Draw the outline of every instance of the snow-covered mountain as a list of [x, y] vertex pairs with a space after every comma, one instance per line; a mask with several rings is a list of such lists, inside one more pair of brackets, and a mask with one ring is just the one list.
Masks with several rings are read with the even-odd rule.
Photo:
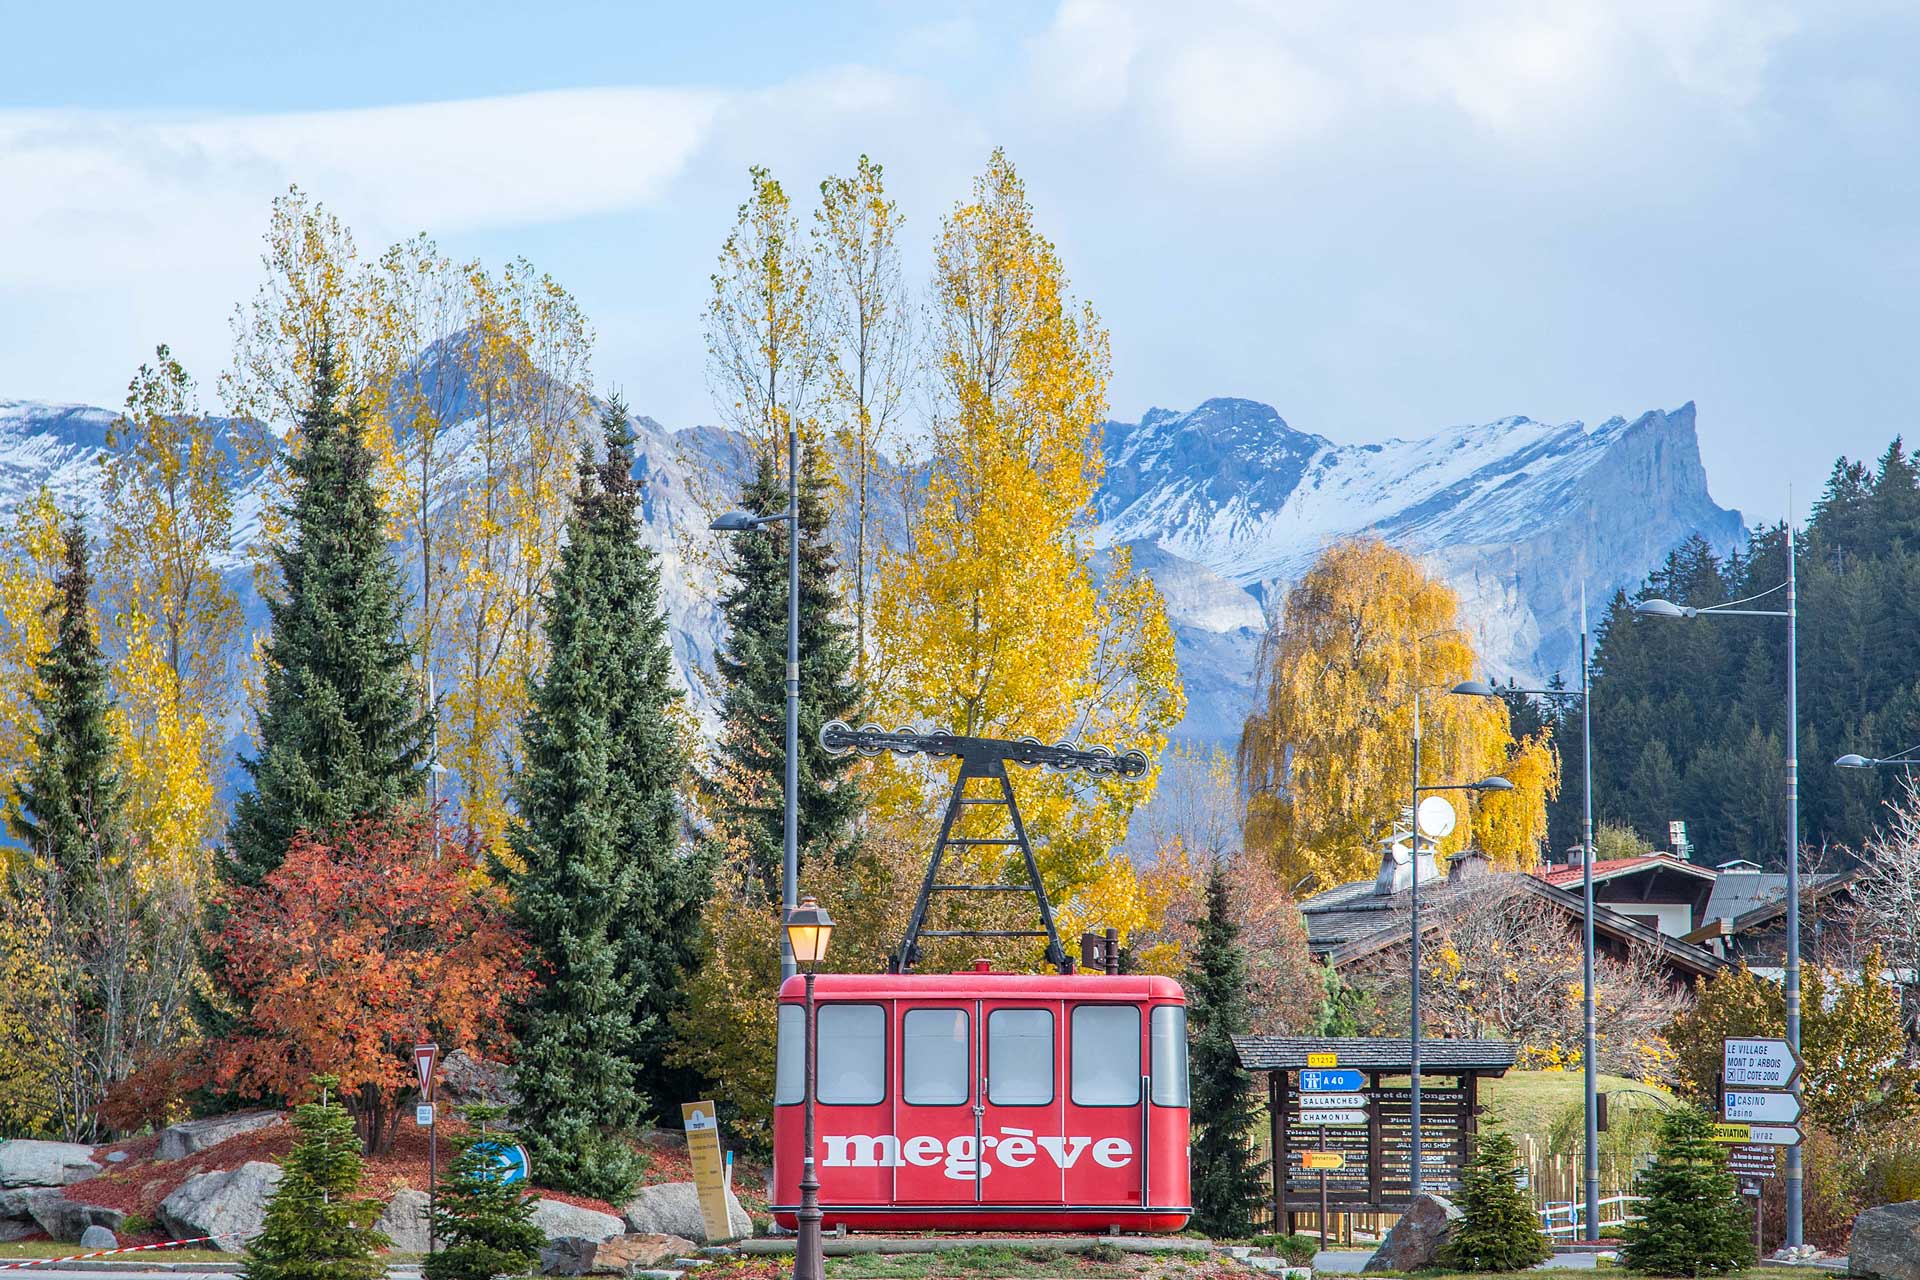
[[1152, 409], [1137, 423], [1109, 423], [1103, 440], [1108, 470], [1098, 502], [1103, 537], [1116, 542], [1147, 543], [1236, 585], [1264, 604], [1275, 605], [1330, 540], [1368, 534], [1416, 554], [1460, 592], [1465, 616], [1494, 674], [1532, 680], [1577, 670], [1578, 598], [1583, 581], [1596, 610], [1617, 587], [1636, 584], [1668, 551], [1696, 532], [1724, 552], [1742, 536], [1742, 516], [1712, 502], [1699, 454], [1693, 404], [1600, 423], [1544, 424], [1521, 416], [1376, 444], [1344, 445], [1292, 428], [1269, 406], [1245, 399], [1212, 399], [1187, 412]]
[[[1104, 441], [1108, 471], [1097, 501], [1104, 544], [1130, 544], [1135, 565], [1150, 575], [1166, 597], [1191, 705], [1182, 735], [1208, 741], [1232, 740], [1250, 704], [1253, 661], [1268, 609], [1331, 539], [1367, 532], [1420, 555], [1458, 589], [1493, 672], [1538, 679], [1576, 666], [1577, 593], [1583, 577], [1597, 605], [1617, 586], [1635, 583], [1669, 550], [1696, 531], [1723, 550], [1741, 535], [1741, 517], [1712, 503], [1698, 452], [1693, 405], [1587, 427], [1577, 422], [1554, 426], [1517, 418], [1447, 430], [1422, 439], [1344, 446], [1292, 428], [1269, 406], [1248, 400], [1214, 398], [1187, 412], [1153, 409], [1137, 423], [1107, 423]], [[636, 418], [636, 470], [647, 483], [642, 511], [647, 538], [665, 558], [663, 580], [680, 666], [697, 703], [707, 702], [698, 671], [708, 666], [720, 632], [707, 563], [696, 553], [710, 536], [692, 482], [732, 489], [748, 463], [742, 438], [709, 426], [671, 430], [646, 417]], [[63, 504], [98, 512], [99, 457], [113, 413], [85, 406], [0, 399], [0, 517], [46, 483]], [[243, 544], [258, 537], [258, 478], [235, 462], [237, 533]], [[257, 618], [258, 606], [244, 553], [230, 567], [230, 579]], [[882, 537], [900, 538], [898, 511], [881, 512]]]

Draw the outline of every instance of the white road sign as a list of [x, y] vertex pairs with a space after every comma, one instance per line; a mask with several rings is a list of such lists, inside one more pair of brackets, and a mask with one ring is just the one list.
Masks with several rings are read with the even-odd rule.
[[1347, 1109], [1366, 1107], [1369, 1102], [1368, 1096], [1360, 1093], [1317, 1093], [1303, 1100], [1305, 1104], [1320, 1109]]
[[1764, 1089], [1789, 1089], [1799, 1074], [1800, 1061], [1786, 1040], [1771, 1038], [1729, 1038], [1724, 1041], [1723, 1056], [1724, 1083], [1728, 1088], [1749, 1087]]
[[1368, 1124], [1367, 1111], [1355, 1109], [1343, 1109], [1341, 1110], [1317, 1110], [1301, 1112], [1299, 1124], [1310, 1127], [1326, 1126], [1331, 1127], [1347, 1127], [1364, 1126]]
[[1802, 1142], [1802, 1133], [1797, 1127], [1776, 1125], [1750, 1125], [1748, 1133], [1748, 1141], [1753, 1144], [1772, 1146], [1796, 1146]]
[[1730, 1088], [1725, 1091], [1724, 1118], [1730, 1122], [1747, 1122], [1765, 1125], [1792, 1125], [1799, 1119], [1802, 1111], [1801, 1100], [1790, 1092], [1738, 1090]]

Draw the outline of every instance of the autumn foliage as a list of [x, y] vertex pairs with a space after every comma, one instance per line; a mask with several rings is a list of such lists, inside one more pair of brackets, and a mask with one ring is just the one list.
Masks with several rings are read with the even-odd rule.
[[283, 863], [257, 888], [233, 888], [225, 898], [229, 916], [213, 945], [244, 1011], [233, 1034], [214, 1048], [214, 1083], [247, 1096], [301, 1097], [315, 1075], [335, 1075], [368, 1151], [390, 1148], [399, 1103], [415, 1081], [410, 1049], [420, 1039], [434, 1039], [444, 1048], [494, 1046], [502, 1034], [506, 1013], [532, 986], [525, 945], [508, 921], [501, 892], [472, 872], [474, 849], [426, 815], [412, 814], [356, 823], [331, 838], [297, 834]]

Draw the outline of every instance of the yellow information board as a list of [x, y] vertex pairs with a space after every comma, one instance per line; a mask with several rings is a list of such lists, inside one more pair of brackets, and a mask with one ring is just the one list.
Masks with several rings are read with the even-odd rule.
[[1721, 1143], [1742, 1144], [1750, 1141], [1751, 1126], [1746, 1124], [1718, 1123], [1714, 1127], [1713, 1141]]
[[723, 1155], [714, 1104], [710, 1101], [682, 1104], [683, 1121], [696, 1189], [708, 1241], [716, 1242], [733, 1238], [729, 1220]]
[[1307, 1066], [1311, 1069], [1323, 1069], [1338, 1068], [1338, 1054], [1330, 1052], [1322, 1052], [1307, 1054]]

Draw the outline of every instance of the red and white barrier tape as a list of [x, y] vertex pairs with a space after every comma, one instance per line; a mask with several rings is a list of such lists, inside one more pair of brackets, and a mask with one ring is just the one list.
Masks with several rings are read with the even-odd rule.
[[228, 1237], [210, 1236], [178, 1240], [174, 1240], [138, 1246], [132, 1246], [54, 1258], [37, 1259], [0, 1265], [0, 1271], [21, 1269], [136, 1252], [164, 1249], [214, 1241]]

